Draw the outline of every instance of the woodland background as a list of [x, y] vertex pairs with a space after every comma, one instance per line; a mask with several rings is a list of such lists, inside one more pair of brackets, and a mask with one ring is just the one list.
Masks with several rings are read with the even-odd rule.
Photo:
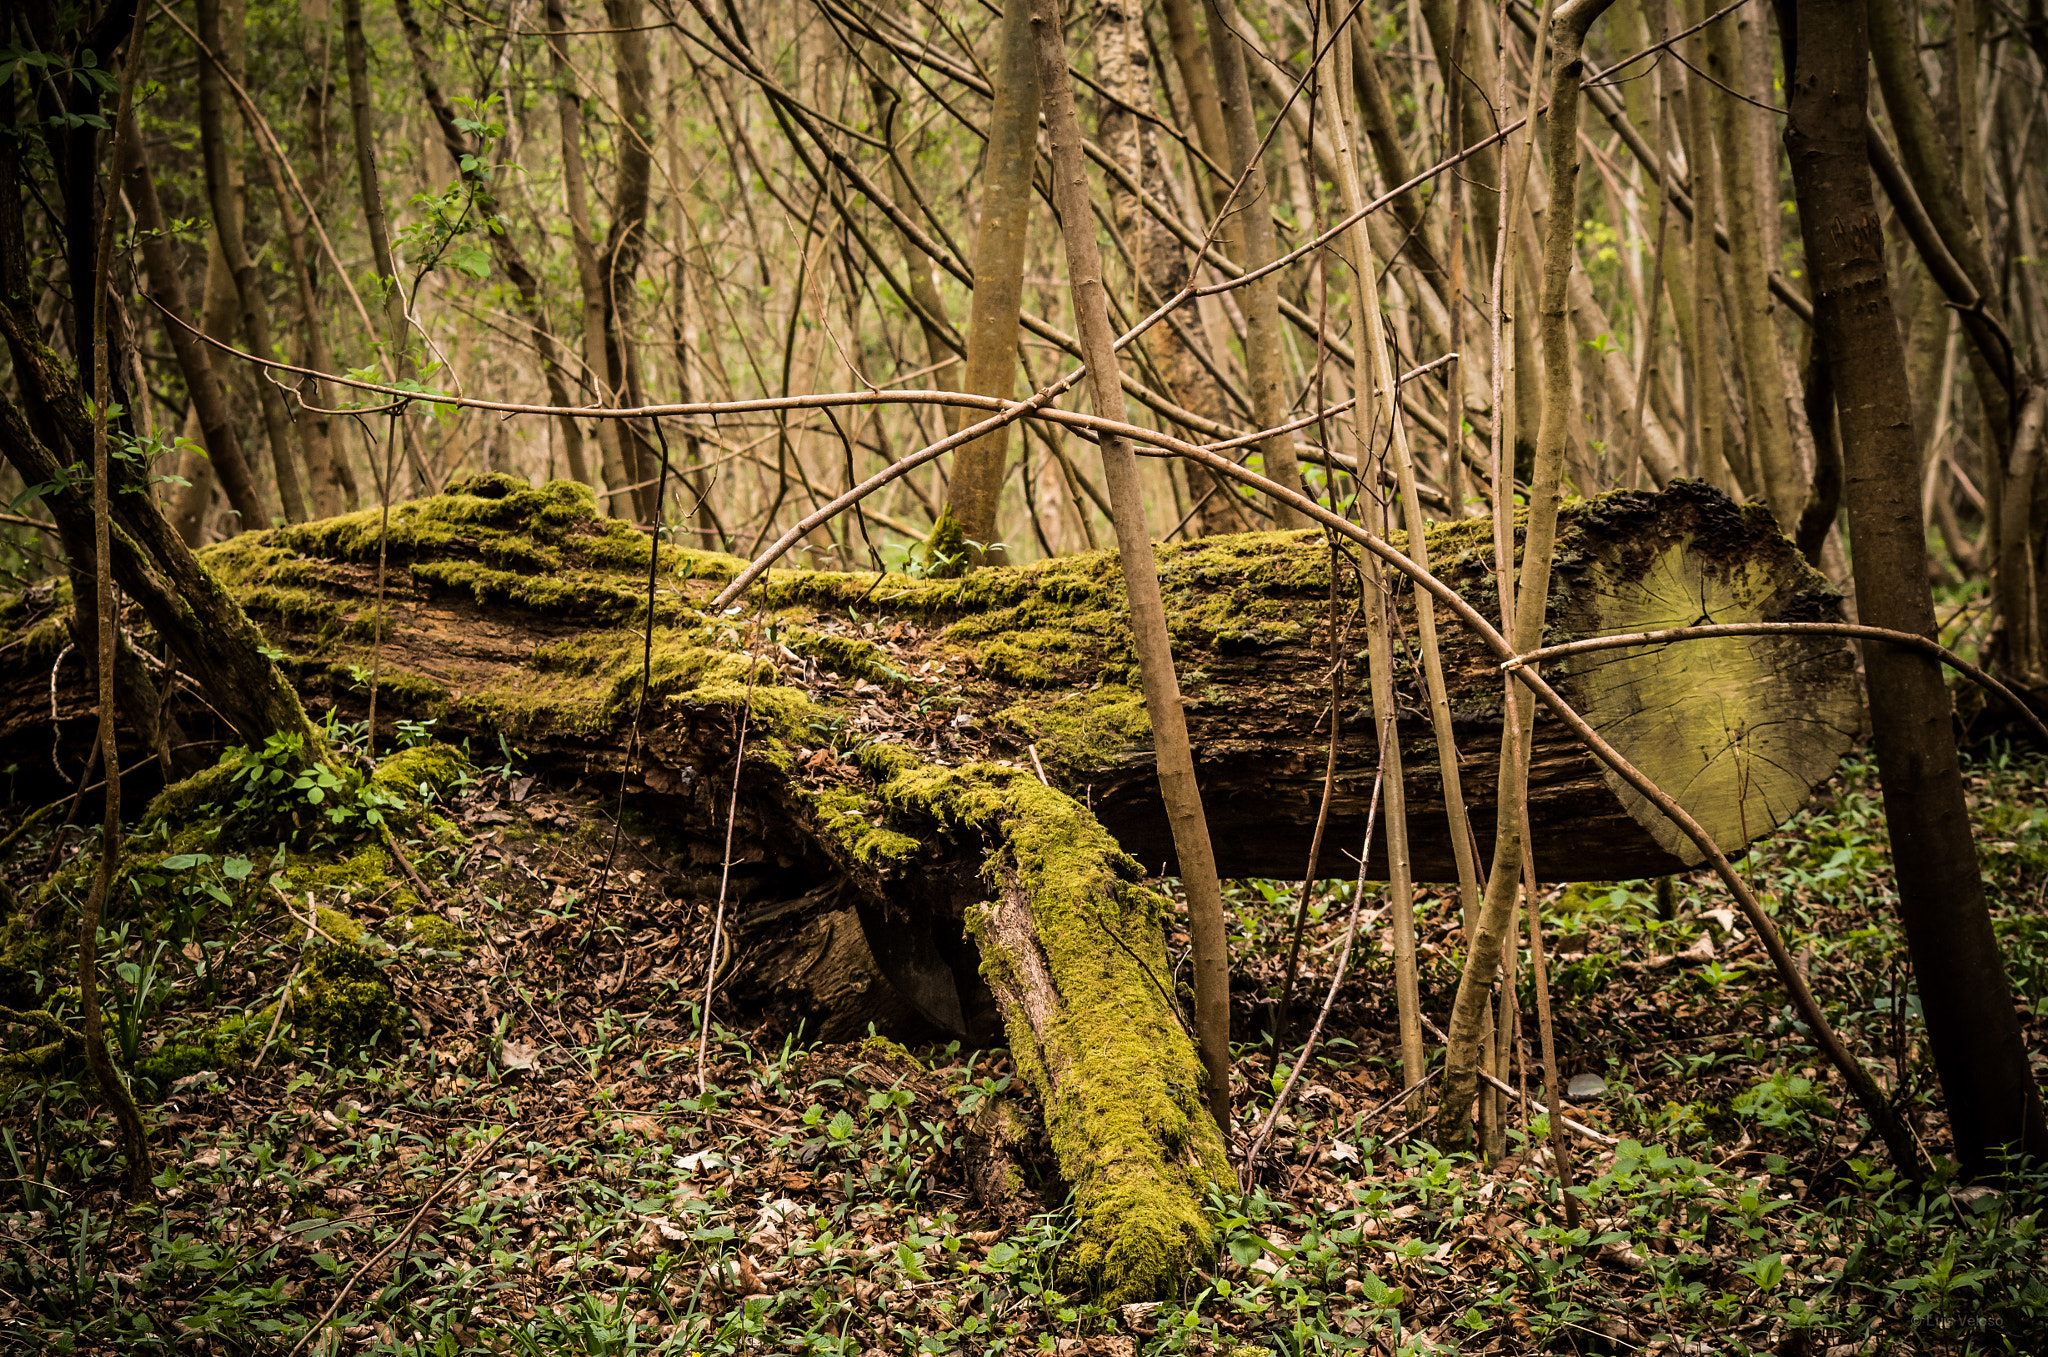
[[[72, 829], [92, 770], [59, 773], [64, 821], [14, 805], [6, 845], [37, 879], [6, 911], [6, 1022], [56, 1041], [10, 1077], [4, 1139], [15, 1169], [0, 1276], [0, 1331], [30, 1347], [602, 1352], [989, 1348], [1669, 1351], [1706, 1340], [1795, 1353], [1915, 1335], [2022, 1352], [2048, 1327], [2036, 1174], [1996, 1160], [2001, 1139], [2038, 1150], [2044, 814], [2022, 706], [2048, 696], [2048, 378], [2042, 359], [2048, 10], [1975, 0], [1708, 4], [1105, 0], [1066, 11], [1071, 99], [1042, 85], [1023, 7], [802, 3], [153, 5], [13, 7], [0, 38], [0, 316], [8, 341], [0, 546], [9, 648], [92, 647], [103, 711], [116, 705], [109, 531], [150, 550], [211, 639], [218, 739], [158, 750], [165, 775], [238, 736], [236, 791], [198, 852], [159, 809], [122, 842], [117, 778], [99, 843]], [[1519, 948], [1510, 862], [1504, 992], [1487, 997], [1475, 879], [1394, 905], [1400, 938], [1337, 979], [1292, 1082], [1285, 994], [1351, 942], [1338, 885], [1184, 880], [1165, 942], [1195, 962], [1195, 1028], [1238, 1033], [1209, 1058], [1210, 1098], [1257, 1128], [1240, 1185], [1203, 1208], [1218, 1255], [1160, 1303], [1090, 1295], [1060, 1261], [1086, 1232], [1061, 1204], [1061, 1147], [989, 1126], [1017, 1071], [1002, 1052], [805, 1045], [690, 1004], [722, 938], [687, 851], [581, 786], [539, 788], [510, 743], [455, 754], [413, 720], [309, 723], [260, 648], [108, 491], [148, 495], [186, 546], [476, 486], [578, 480], [626, 535], [752, 557], [778, 542], [805, 568], [948, 575], [1139, 541], [1307, 526], [1303, 513], [1218, 473], [1218, 453], [1369, 530], [1470, 518], [1477, 542], [1572, 496], [1698, 479], [1770, 516], [1862, 620], [1936, 640], [2007, 687], [1957, 687], [1868, 649], [1874, 744], [1780, 837], [1740, 858], [1834, 1024], [1878, 1068], [1883, 1102], [1829, 1087], [1831, 1052], [1777, 989], [1727, 873], [1529, 893], [1558, 942], [1554, 977]], [[1416, 1014], [1448, 1012], [1454, 1048], [1489, 1005], [1543, 1011], [1544, 1099], [1571, 1073], [1598, 1074], [1574, 1170], [1561, 1124], [1484, 1092], [1479, 1156], [1428, 1145], [1403, 1104], [1426, 1060]], [[80, 1001], [48, 924], [80, 900], [87, 950], [106, 953], [113, 1056], [149, 1107], [159, 1148], [53, 1056]], [[1122, 497], [1109, 426], [1045, 417], [966, 434], [1002, 400], [1049, 391], [1142, 322], [1120, 354], [1141, 502]], [[363, 919], [274, 910], [312, 871]], [[1028, 1188], [994, 1207], [976, 1185], [994, 1145]], [[842, 513], [850, 487], [935, 445], [946, 448]], [[1075, 281], [1080, 241], [1100, 252], [1102, 316]], [[305, 984], [362, 1011], [281, 1016]], [[169, 910], [123, 915], [115, 881]], [[1868, 80], [1867, 116], [1824, 104]], [[1234, 971], [1204, 996], [1202, 949]]]

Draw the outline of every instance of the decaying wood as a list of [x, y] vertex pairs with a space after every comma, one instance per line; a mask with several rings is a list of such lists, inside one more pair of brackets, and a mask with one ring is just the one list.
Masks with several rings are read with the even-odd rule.
[[[760, 593], [784, 629], [765, 655], [780, 684], [832, 706], [836, 726], [790, 748], [750, 792], [776, 849], [753, 866], [791, 900], [845, 869], [903, 910], [954, 920], [983, 895], [978, 844], [885, 817], [872, 826], [921, 838], [910, 858], [848, 866], [802, 795], [805, 787], [863, 787], [858, 750], [888, 743], [949, 767], [989, 760], [1028, 769], [1033, 746], [1053, 784], [1079, 798], [1147, 870], [1173, 870], [1171, 834], [1160, 811], [1116, 560], [1099, 553], [947, 582], [801, 571], [774, 574]], [[440, 715], [446, 730], [507, 735], [556, 771], [614, 776], [625, 763], [619, 697], [636, 682], [643, 540], [610, 537], [568, 507], [550, 533], [603, 546], [616, 566], [519, 569], [513, 551], [561, 552], [490, 520], [532, 513], [528, 504], [458, 495], [395, 510], [383, 700], [401, 715]], [[1328, 736], [1327, 549], [1310, 537], [1257, 534], [1160, 547], [1159, 561], [1197, 761], [1224, 875], [1291, 877], [1304, 861], [1322, 787]], [[1830, 774], [1860, 722], [1848, 646], [1825, 637], [1744, 637], [1569, 657], [1546, 672], [1582, 713], [1734, 850], [1777, 827]], [[1656, 495], [1625, 492], [1566, 508], [1548, 642], [1702, 622], [1835, 620], [1834, 596], [1767, 522], [1693, 483]], [[344, 518], [224, 544], [209, 555], [253, 617], [296, 657], [301, 688], [315, 701], [360, 702], [348, 665], [368, 663], [374, 524]], [[1550, 874], [1597, 881], [1662, 875], [1696, 864], [1698, 852], [1545, 717], [1535, 727], [1529, 814]], [[730, 760], [731, 719], [725, 707], [670, 708], [632, 758], [631, 784], [685, 828], [723, 822], [699, 771]], [[1410, 661], [1397, 688], [1398, 730], [1408, 759], [1416, 878], [1456, 879], [1422, 686]], [[1481, 773], [1498, 762], [1500, 679], [1493, 659], [1459, 628], [1443, 635], [1447, 694], [1467, 771]], [[24, 770], [49, 766], [48, 654], [17, 646], [0, 657], [0, 740]], [[1376, 755], [1368, 700], [1346, 698], [1330, 831], [1335, 843], [1361, 838]], [[675, 645], [703, 639], [704, 621], [686, 605], [731, 573], [730, 558], [677, 551], [661, 583], [656, 685]], [[1448, 581], [1490, 604], [1490, 552], [1482, 530], [1437, 526], [1431, 552]], [[1468, 806], [1479, 843], [1492, 837], [1491, 778], [1469, 778]], [[1413, 647], [1412, 596], [1397, 583], [1403, 648]], [[442, 528], [434, 517], [452, 503], [474, 522]], [[471, 486], [501, 497], [508, 487], [489, 479]]]
[[[940, 580], [817, 572], [771, 573], [732, 615], [697, 610], [740, 568], [734, 558], [665, 547], [657, 564], [651, 699], [631, 749], [624, 734], [639, 703], [649, 544], [629, 526], [599, 517], [587, 489], [486, 476], [391, 513], [380, 709], [388, 718], [434, 716], [445, 735], [508, 739], [556, 776], [626, 777], [643, 810], [695, 845], [706, 872], [719, 860], [740, 704], [751, 706], [733, 902], [744, 984], [850, 1034], [877, 1025], [994, 1038], [1000, 1023], [1042, 1105], [1061, 1170], [1079, 1188], [1084, 1230], [1070, 1256], [1089, 1282], [1128, 1296], [1162, 1288], [1209, 1243], [1194, 1204], [1223, 1161], [1164, 959], [1165, 904], [1140, 878], [1173, 867], [1117, 559], [1106, 552]], [[1225, 874], [1289, 876], [1300, 869], [1322, 791], [1329, 727], [1329, 547], [1321, 535], [1266, 533], [1158, 547], [1157, 563], [1195, 750]], [[1833, 769], [1859, 719], [1848, 648], [1830, 637], [1771, 635], [1570, 656], [1548, 672], [1584, 714], [1733, 850], [1780, 824]], [[1550, 610], [1550, 642], [1706, 621], [1832, 620], [1835, 596], [1768, 521], [1691, 482], [1660, 494], [1620, 493], [1564, 509]], [[359, 710], [371, 651], [378, 514], [372, 512], [233, 538], [207, 560], [281, 650], [309, 702]], [[1688, 865], [1697, 853], [1548, 719], [1537, 720], [1530, 811], [1551, 871], [1588, 879], [1652, 875]], [[55, 608], [27, 597], [0, 614], [0, 743], [23, 769], [47, 765]], [[1421, 680], [1412, 663], [1413, 599], [1396, 581], [1398, 737], [1408, 753], [1417, 878], [1455, 878]], [[1496, 763], [1502, 681], [1492, 655], [1459, 628], [1443, 636], [1445, 687], [1466, 760]], [[1341, 717], [1332, 834], [1359, 841], [1377, 755], [1370, 707], [1350, 696]], [[1432, 561], [1468, 598], [1494, 599], [1487, 524], [1431, 528]], [[1491, 831], [1492, 806], [1476, 795], [1470, 808], [1481, 843]], [[1357, 598], [1351, 566], [1340, 562], [1339, 592]]]

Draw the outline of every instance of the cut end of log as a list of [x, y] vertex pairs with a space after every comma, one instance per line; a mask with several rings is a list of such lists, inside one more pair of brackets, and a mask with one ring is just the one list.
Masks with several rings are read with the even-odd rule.
[[[1683, 806], [1731, 856], [1793, 815], [1856, 741], [1862, 715], [1851, 650], [1840, 638], [1760, 634], [1599, 651], [1567, 657], [1558, 664], [1556, 687], [1626, 758]], [[1574, 520], [1574, 534], [1602, 544], [1573, 562], [1554, 641], [1722, 623], [1840, 620], [1839, 597], [1760, 506], [1739, 509], [1702, 484], [1682, 481], [1657, 497], [1608, 496]], [[1642, 831], [1681, 867], [1697, 866], [1705, 856], [1696, 844], [1610, 768], [1601, 778]]]

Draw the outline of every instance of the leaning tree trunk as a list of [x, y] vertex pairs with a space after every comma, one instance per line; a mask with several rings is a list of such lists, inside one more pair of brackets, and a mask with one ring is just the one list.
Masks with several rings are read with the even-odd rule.
[[[1129, 1297], [1165, 1287], [1206, 1241], [1198, 1209], [1204, 1182], [1227, 1171], [1201, 1098], [1202, 1070], [1171, 999], [1162, 930], [1169, 906], [1141, 878], [1174, 869], [1117, 557], [1105, 551], [945, 580], [803, 571], [770, 573], [739, 617], [698, 611], [740, 565], [724, 555], [662, 547], [649, 706], [630, 754], [622, 734], [639, 704], [648, 565], [646, 537], [598, 516], [587, 488], [489, 476], [392, 511], [380, 706], [391, 715], [437, 716], [445, 734], [508, 735], [544, 769], [629, 781], [650, 813], [686, 834], [722, 837], [739, 708], [752, 705], [742, 812], [739, 936], [789, 990], [808, 973], [842, 1032], [897, 1021], [1010, 1045], [1041, 1098], [1063, 1169], [1079, 1188], [1083, 1228], [1073, 1257], [1080, 1279]], [[1221, 537], [1155, 548], [1169, 624], [1186, 675], [1187, 718], [1223, 875], [1293, 876], [1307, 855], [1327, 759], [1329, 550], [1318, 533]], [[1696, 641], [1680, 652], [1607, 652], [1560, 663], [1553, 679], [1576, 707], [1734, 850], [1782, 822], [1832, 770], [1858, 727], [1852, 662], [1845, 644], [1809, 636]], [[1617, 493], [1563, 511], [1550, 640], [1692, 623], [1837, 618], [1835, 594], [1766, 521], [1693, 482], [1657, 494]], [[205, 553], [238, 602], [262, 621], [310, 698], [357, 707], [372, 634], [378, 516], [373, 512], [238, 537]], [[1698, 856], [1553, 723], [1536, 721], [1529, 809], [1554, 864], [1588, 879], [1657, 875], [1690, 866]], [[1456, 877], [1419, 675], [1397, 685], [1418, 878]], [[1502, 685], [1490, 654], [1460, 631], [1443, 637], [1447, 692], [1467, 758], [1497, 761]], [[1360, 840], [1375, 765], [1374, 715], [1354, 698], [1345, 707], [1330, 834]], [[0, 671], [0, 754], [28, 740], [47, 750], [47, 670], [14, 646]], [[1431, 560], [1468, 597], [1492, 599], [1489, 524], [1433, 528]], [[1469, 789], [1475, 831], [1492, 831], [1485, 780]], [[1412, 634], [1413, 595], [1395, 595]]]

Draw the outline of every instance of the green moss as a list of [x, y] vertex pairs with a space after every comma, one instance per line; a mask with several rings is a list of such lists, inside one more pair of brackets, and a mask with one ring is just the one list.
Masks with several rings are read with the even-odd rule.
[[423, 949], [447, 952], [462, 952], [465, 948], [464, 935], [458, 927], [443, 917], [431, 914], [413, 914], [391, 919], [380, 930], [399, 944], [410, 942]]
[[365, 845], [346, 858], [337, 859], [314, 856], [294, 857], [287, 861], [284, 873], [295, 898], [302, 901], [309, 892], [317, 897], [333, 898], [343, 896], [356, 903], [381, 902], [394, 912], [418, 906], [417, 895], [397, 872], [383, 849], [375, 845]]
[[893, 1063], [907, 1066], [913, 1069], [923, 1069], [922, 1063], [906, 1048], [899, 1043], [880, 1035], [870, 1034], [858, 1043], [857, 1052], [861, 1059], [887, 1065]]
[[315, 924], [322, 934], [335, 945], [361, 947], [365, 936], [361, 925], [353, 918], [325, 906], [320, 906], [316, 908]]
[[209, 811], [225, 808], [232, 801], [239, 761], [224, 756], [213, 765], [166, 787], [153, 798], [145, 811], [144, 823], [164, 822], [174, 826], [187, 825], [206, 816]]
[[370, 776], [371, 785], [414, 802], [426, 802], [444, 793], [459, 783], [472, 767], [466, 755], [459, 748], [437, 741], [431, 741], [401, 750], [384, 758]]
[[997, 714], [997, 723], [1017, 732], [1026, 743], [1035, 745], [1043, 762], [1075, 773], [1109, 767], [1130, 750], [1150, 748], [1151, 726], [1141, 690], [1122, 684], [1106, 684], [1084, 692], [1023, 700]]
[[889, 663], [889, 657], [880, 647], [860, 638], [791, 626], [783, 634], [785, 643], [796, 653], [816, 660], [832, 671], [848, 678], [868, 681], [887, 688], [900, 689], [910, 684], [908, 677]]
[[359, 945], [321, 943], [311, 948], [292, 993], [291, 1011], [295, 1032], [305, 1040], [343, 1050], [359, 1049], [377, 1037], [395, 1038], [404, 1015], [372, 957]]
[[176, 1080], [204, 1070], [227, 1070], [258, 1056], [276, 1014], [274, 1005], [257, 1013], [230, 1016], [211, 1026], [178, 1034], [138, 1060], [135, 1069], [139, 1091], [162, 1096]]
[[857, 788], [837, 786], [804, 794], [822, 831], [854, 860], [866, 866], [879, 868], [914, 855], [922, 846], [919, 840], [880, 824], [887, 812], [877, 799]]
[[[1162, 928], [1170, 907], [1164, 898], [1135, 884], [1139, 870], [1086, 808], [1024, 773], [965, 769], [969, 787], [935, 776], [914, 779], [914, 794], [955, 804], [968, 818], [1002, 818], [1002, 846], [987, 867], [999, 890], [1027, 903], [1034, 936], [1062, 1003], [1044, 1032], [1035, 1031], [1006, 1006], [1013, 1058], [1045, 1104], [1048, 1131], [1063, 1174], [1076, 1186], [1080, 1225], [1061, 1266], [1070, 1278], [1116, 1303], [1165, 1295], [1198, 1263], [1213, 1255], [1214, 1237], [1201, 1206], [1209, 1183], [1230, 1181], [1227, 1155], [1202, 1099], [1202, 1067], [1157, 984], [1171, 973]], [[999, 990], [1016, 984], [1016, 959], [1007, 956], [986, 908], [969, 912], [969, 928], [982, 950], [985, 974]], [[1048, 1076], [1046, 1055], [1059, 1064], [1058, 1082]]]
[[955, 578], [967, 573], [972, 563], [969, 546], [962, 527], [949, 505], [942, 511], [918, 553], [921, 567], [928, 578]]

